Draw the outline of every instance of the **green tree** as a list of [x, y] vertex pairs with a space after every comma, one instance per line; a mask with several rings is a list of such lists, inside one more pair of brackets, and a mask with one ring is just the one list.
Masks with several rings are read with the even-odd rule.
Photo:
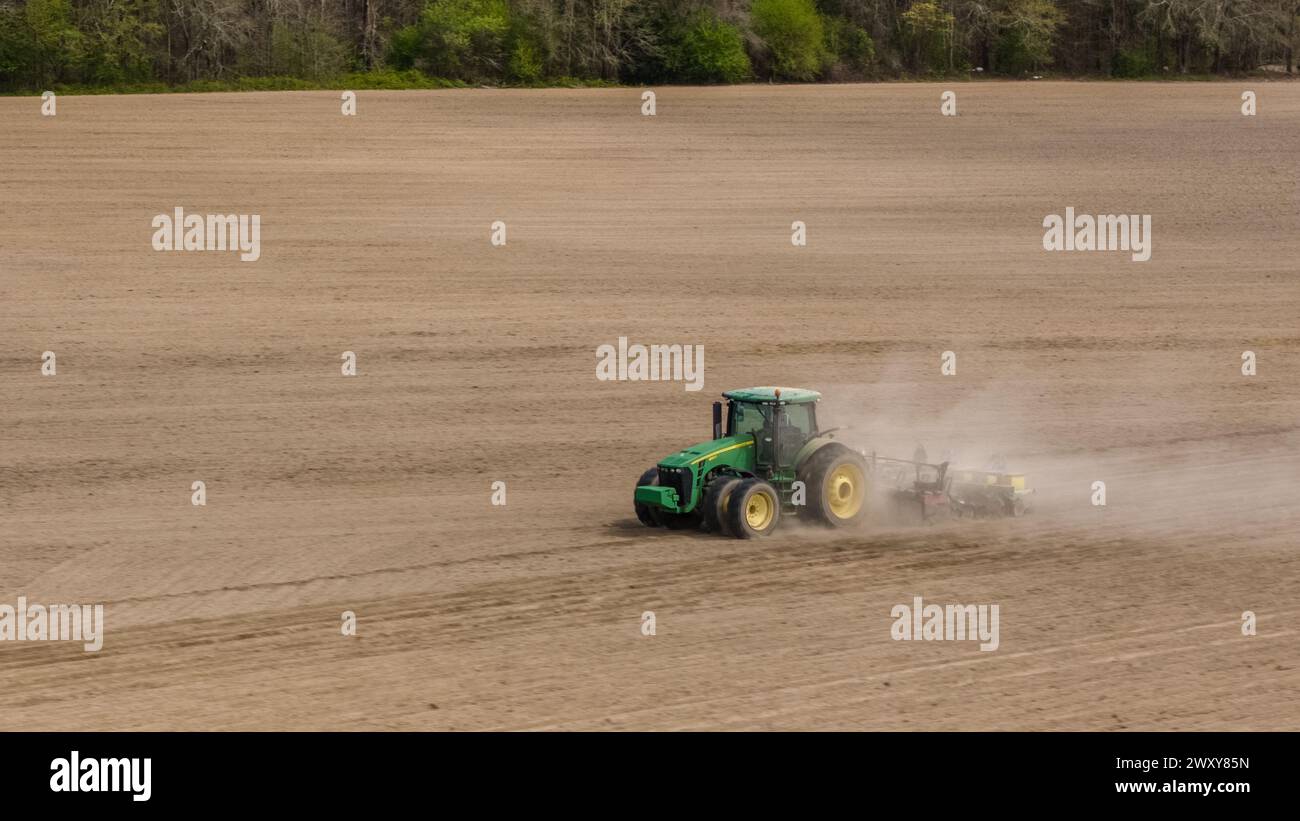
[[544, 69], [543, 61], [538, 48], [530, 39], [522, 38], [515, 41], [512, 46], [507, 68], [510, 78], [517, 81], [527, 83], [534, 83], [543, 79]]
[[998, 65], [1001, 70], [1016, 73], [1033, 71], [1053, 63], [1053, 49], [1058, 29], [1064, 20], [1064, 16], [1058, 7], [1050, 0], [1008, 0], [1005, 9], [997, 16], [1002, 33], [998, 49]]
[[92, 84], [109, 84], [147, 80], [153, 77], [153, 45], [165, 30], [158, 21], [157, 0], [94, 0], [78, 8], [76, 17], [80, 46], [77, 81]]
[[865, 29], [842, 17], [826, 18], [825, 30], [827, 55], [853, 74], [862, 75], [868, 71], [875, 56], [874, 42]]
[[68, 78], [80, 55], [80, 33], [72, 23], [70, 0], [28, 0], [25, 14], [26, 26], [31, 38], [31, 75], [38, 86]]
[[824, 59], [824, 31], [823, 20], [811, 0], [753, 0], [750, 11], [751, 24], [755, 33], [763, 42], [772, 55], [772, 76], [789, 80], [809, 80], [815, 78], [822, 67]]
[[416, 67], [431, 75], [468, 80], [479, 80], [502, 76], [507, 65], [507, 35], [510, 29], [509, 8], [505, 0], [435, 0], [424, 7], [417, 22], [397, 32], [392, 43], [391, 59], [398, 68]]
[[694, 13], [674, 35], [667, 49], [667, 68], [675, 79], [696, 83], [741, 83], [751, 75], [751, 64], [739, 29], [721, 20], [710, 10], [701, 10]]
[[953, 68], [953, 49], [955, 17], [931, 0], [922, 0], [913, 4], [901, 16], [905, 34], [905, 40], [914, 70], [921, 72], [949, 70]]
[[28, 30], [25, 12], [8, 3], [0, 2], [0, 89], [12, 90], [20, 88], [32, 79], [29, 75], [34, 59], [31, 46], [32, 40]]

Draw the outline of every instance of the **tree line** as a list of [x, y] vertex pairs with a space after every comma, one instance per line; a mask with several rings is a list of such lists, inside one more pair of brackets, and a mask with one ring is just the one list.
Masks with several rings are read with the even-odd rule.
[[1300, 0], [0, 0], [0, 91], [37, 91], [54, 87], [184, 86], [189, 87], [310, 87], [347, 81], [356, 87], [401, 87], [448, 83], [537, 84], [578, 83], [730, 83], [750, 81], [836, 81], [976, 72], [1005, 76], [1053, 74], [1129, 77], [1243, 73], [1268, 66], [1293, 70]]

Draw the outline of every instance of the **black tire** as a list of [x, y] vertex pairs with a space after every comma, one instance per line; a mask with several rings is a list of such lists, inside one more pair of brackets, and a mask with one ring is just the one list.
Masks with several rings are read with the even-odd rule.
[[[780, 520], [781, 508], [780, 495], [773, 485], [760, 479], [750, 478], [742, 481], [731, 489], [726, 502], [728, 526], [732, 536], [745, 539], [769, 536], [774, 532]], [[761, 515], [763, 522], [751, 524], [756, 515], [756, 509], [761, 503], [763, 507]]]
[[[661, 524], [658, 513], [654, 508], [634, 500], [634, 510], [639, 521], [647, 527], [657, 527]], [[636, 486], [659, 486], [658, 467], [653, 467], [642, 474]]]
[[857, 524], [866, 518], [869, 506], [869, 484], [865, 460], [857, 453], [841, 445], [832, 444], [823, 447], [811, 456], [799, 472], [807, 490], [807, 505], [815, 518], [830, 527], [841, 528]]
[[726, 514], [729, 494], [742, 480], [738, 477], [724, 475], [715, 478], [708, 483], [702, 505], [703, 515], [705, 527], [708, 531], [725, 535], [730, 535], [729, 525]]

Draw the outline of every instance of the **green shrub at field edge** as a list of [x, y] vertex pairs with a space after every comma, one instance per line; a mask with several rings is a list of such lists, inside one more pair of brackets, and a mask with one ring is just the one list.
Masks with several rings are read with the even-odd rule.
[[688, 18], [685, 24], [670, 34], [670, 42], [666, 49], [665, 65], [668, 71], [686, 82], [699, 83], [741, 83], [751, 76], [751, 64], [744, 47], [744, 40], [738, 28], [721, 20], [710, 10], [699, 10]]
[[770, 77], [777, 79], [803, 81], [815, 79], [823, 68], [825, 52], [823, 20], [811, 0], [753, 0], [750, 10], [751, 25], [755, 34], [760, 38], [770, 55]]

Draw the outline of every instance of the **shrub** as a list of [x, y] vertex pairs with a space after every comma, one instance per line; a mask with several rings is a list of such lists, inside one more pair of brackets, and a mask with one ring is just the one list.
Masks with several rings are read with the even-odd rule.
[[829, 18], [826, 22], [826, 50], [840, 65], [857, 74], [864, 74], [869, 70], [875, 56], [874, 43], [870, 36], [863, 28], [844, 18]]
[[1117, 77], [1131, 78], [1148, 76], [1158, 73], [1157, 62], [1154, 55], [1150, 49], [1139, 48], [1137, 49], [1122, 49], [1114, 56], [1112, 74]]
[[1025, 74], [1035, 68], [1034, 61], [1029, 54], [1021, 31], [1013, 29], [1005, 32], [999, 37], [996, 43], [994, 53], [994, 65], [999, 73], [1018, 75]]
[[511, 79], [517, 82], [528, 83], [536, 83], [541, 81], [543, 77], [543, 63], [538, 49], [530, 40], [521, 38], [514, 42], [508, 64], [508, 73]]
[[401, 71], [413, 70], [420, 53], [423, 40], [423, 35], [418, 25], [410, 25], [397, 30], [391, 36], [388, 48], [387, 63], [394, 69]]
[[699, 83], [741, 83], [750, 76], [751, 67], [739, 29], [719, 19], [712, 11], [702, 10], [691, 16], [685, 25], [673, 34], [667, 53], [667, 69], [677, 79]]
[[425, 6], [417, 23], [396, 31], [390, 44], [390, 63], [398, 69], [418, 68], [431, 75], [468, 80], [497, 76], [506, 66], [506, 42], [510, 25], [509, 10], [505, 0], [434, 0]]
[[754, 0], [750, 12], [751, 23], [755, 33], [772, 53], [772, 75], [783, 79], [796, 80], [812, 80], [822, 67], [824, 55], [824, 28], [822, 19], [811, 0]]

